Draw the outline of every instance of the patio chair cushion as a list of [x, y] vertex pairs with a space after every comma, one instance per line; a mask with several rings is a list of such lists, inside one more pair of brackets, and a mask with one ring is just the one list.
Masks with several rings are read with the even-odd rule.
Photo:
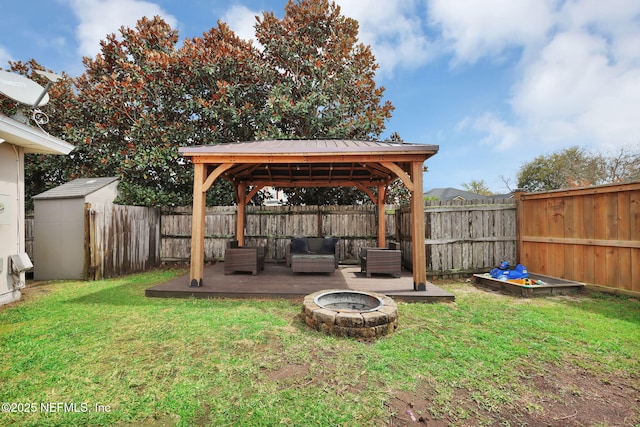
[[333, 273], [336, 267], [335, 264], [335, 257], [330, 254], [313, 254], [293, 254], [292, 257], [291, 264], [292, 272], [297, 273], [303, 272], [314, 273]]
[[[289, 244], [286, 245], [285, 250], [286, 267], [292, 267], [292, 256], [295, 255], [305, 256], [314, 255], [322, 255], [325, 257], [330, 256], [334, 261], [334, 268], [338, 268], [339, 262], [338, 245], [336, 244], [340, 239], [337, 237], [330, 237], [326, 238], [320, 237], [305, 237], [301, 238], [292, 238]], [[316, 261], [308, 261], [311, 262], [318, 262]]]
[[306, 238], [294, 238], [292, 239], [291, 240], [291, 252], [294, 254], [305, 254], [309, 253], [309, 249], [308, 242]]

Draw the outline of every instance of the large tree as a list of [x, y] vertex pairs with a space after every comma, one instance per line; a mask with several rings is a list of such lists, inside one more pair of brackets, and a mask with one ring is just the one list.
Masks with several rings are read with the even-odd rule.
[[121, 27], [119, 39], [115, 34], [108, 35], [106, 41], [101, 41], [101, 53], [94, 58], [84, 58], [86, 72], [77, 79], [78, 103], [71, 119], [76, 124], [70, 132], [76, 143], [76, 149], [71, 156], [74, 176], [93, 176], [115, 175], [121, 178], [120, 189], [123, 203], [153, 206], [184, 202], [183, 194], [189, 187], [179, 164], [176, 146], [184, 144], [190, 112], [176, 107], [181, 99], [182, 76], [176, 66], [178, 33], [159, 18], [150, 19], [142, 18], [134, 29]]
[[270, 138], [332, 138], [365, 139], [378, 137], [384, 129], [385, 121], [390, 118], [393, 107], [389, 101], [382, 102], [384, 88], [376, 86], [374, 79], [377, 66], [370, 47], [358, 42], [358, 22], [340, 14], [340, 7], [325, 0], [305, 0], [298, 3], [289, 1], [285, 8], [285, 16], [280, 20], [272, 13], [264, 13], [256, 26], [256, 38], [264, 48], [262, 54], [269, 71], [266, 75], [270, 89], [265, 109], [270, 120], [259, 136]]
[[[119, 176], [122, 203], [151, 206], [186, 205], [191, 203], [192, 168], [177, 155], [180, 146], [272, 138], [378, 138], [394, 107], [382, 100], [383, 88], [377, 87], [373, 79], [377, 65], [369, 48], [357, 42], [357, 22], [341, 15], [339, 7], [324, 0], [304, 0], [288, 3], [282, 21], [269, 12], [257, 19], [256, 34], [261, 49], [239, 38], [222, 22], [201, 36], [186, 40], [178, 47], [178, 33], [159, 17], [141, 19], [134, 28], [121, 27], [119, 35], [109, 34], [101, 44], [101, 52], [94, 58], [84, 58], [85, 73], [75, 80], [75, 94], [68, 96], [60, 122], [61, 135], [77, 147], [57, 170], [61, 181], [86, 176]], [[300, 203], [355, 203], [367, 201], [363, 192], [352, 189], [314, 190], [301, 193]], [[222, 181], [208, 191], [208, 204], [230, 204], [234, 198], [230, 186]], [[35, 181], [41, 178], [33, 168]]]
[[583, 148], [575, 146], [557, 151], [548, 155], [541, 155], [522, 165], [518, 173], [518, 187], [527, 191], [543, 191], [566, 188], [596, 185], [617, 182], [621, 182], [640, 179], [640, 151], [634, 151], [630, 149], [621, 149], [618, 154], [611, 156], [590, 152]]

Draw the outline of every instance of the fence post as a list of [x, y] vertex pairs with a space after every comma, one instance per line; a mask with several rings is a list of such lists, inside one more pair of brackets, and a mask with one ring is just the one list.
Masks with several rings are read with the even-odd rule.
[[523, 218], [524, 213], [523, 208], [523, 204], [522, 197], [524, 194], [524, 189], [516, 189], [514, 192], [514, 198], [516, 202], [516, 263], [521, 263], [521, 255], [523, 248], [522, 234]]
[[95, 216], [95, 212], [93, 211], [91, 203], [85, 203], [84, 212], [84, 257], [83, 280], [96, 280], [96, 266], [95, 259], [96, 255]]

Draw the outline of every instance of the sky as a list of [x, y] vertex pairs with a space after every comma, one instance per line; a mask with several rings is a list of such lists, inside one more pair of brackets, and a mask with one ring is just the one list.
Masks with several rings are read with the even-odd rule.
[[[462, 184], [482, 180], [494, 193], [504, 193], [516, 188], [519, 167], [537, 157], [576, 145], [591, 151], [613, 155], [621, 149], [637, 149], [640, 145], [640, 0], [336, 0], [343, 14], [359, 21], [359, 40], [371, 47], [379, 67], [375, 81], [385, 88], [384, 97], [396, 107], [382, 137], [397, 131], [405, 142], [439, 145], [439, 153], [427, 161], [428, 172], [424, 176], [424, 189], [449, 187], [462, 188]], [[282, 18], [286, 2], [282, 0], [35, 0], [3, 3], [0, 31], [0, 68], [8, 69], [8, 60], [35, 60], [55, 73], [64, 71], [74, 77], [83, 73], [82, 56], [94, 57], [100, 51], [99, 42], [122, 27], [134, 27], [139, 17], [159, 15], [185, 38], [199, 37], [223, 20], [243, 39], [253, 39], [255, 19], [267, 10]]]

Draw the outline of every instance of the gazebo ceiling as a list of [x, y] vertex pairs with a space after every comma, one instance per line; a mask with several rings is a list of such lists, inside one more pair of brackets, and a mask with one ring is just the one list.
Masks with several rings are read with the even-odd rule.
[[356, 183], [377, 185], [379, 183], [388, 183], [392, 175], [390, 170], [375, 164], [348, 162], [296, 163], [264, 163], [234, 166], [220, 176], [235, 182], [242, 182], [248, 185], [266, 184], [283, 187], [290, 186], [330, 186], [349, 185], [349, 183]]
[[411, 162], [423, 161], [437, 153], [439, 146], [430, 145], [390, 142], [343, 140], [266, 140], [180, 148], [179, 152], [194, 163], [206, 163], [210, 168], [223, 164], [232, 164], [220, 176], [233, 182], [249, 185], [296, 186], [345, 186], [356, 185], [375, 186], [381, 184], [388, 184], [398, 173], [392, 169], [399, 168], [408, 174]]

